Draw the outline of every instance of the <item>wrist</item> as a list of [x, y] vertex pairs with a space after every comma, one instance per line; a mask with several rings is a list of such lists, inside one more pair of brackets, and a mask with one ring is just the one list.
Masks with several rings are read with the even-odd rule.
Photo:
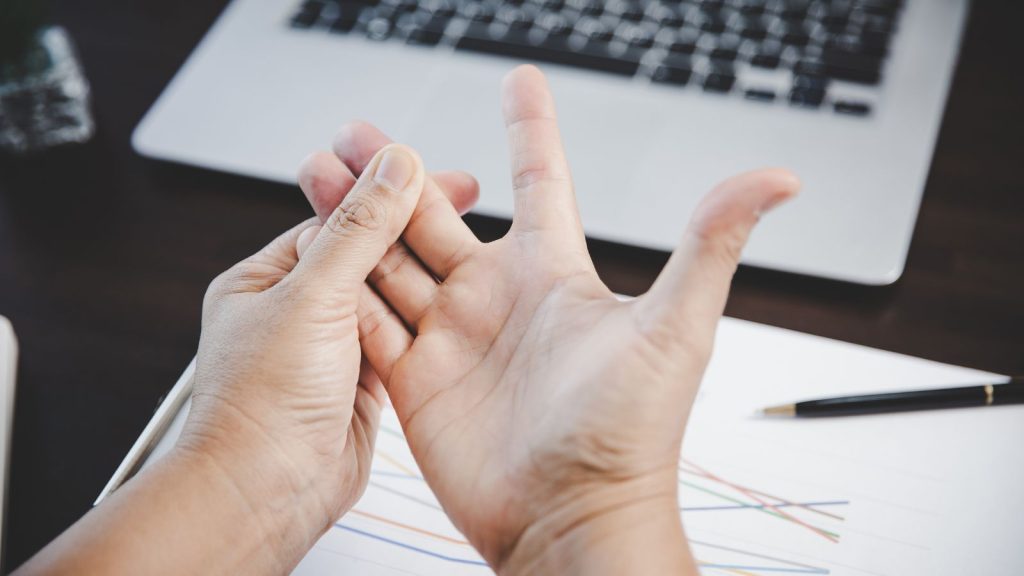
[[533, 523], [523, 532], [507, 555], [496, 564], [496, 571], [502, 576], [515, 576], [527, 574], [593, 575], [635, 573], [698, 574], [684, 535], [674, 477], [671, 482], [652, 478], [635, 480], [619, 485], [603, 487], [552, 509], [548, 515]]
[[215, 427], [207, 426], [202, 422], [190, 422], [181, 438], [169, 458], [188, 473], [202, 479], [205, 486], [218, 495], [218, 504], [240, 518], [247, 535], [247, 542], [258, 543], [258, 550], [284, 562], [291, 557], [296, 563], [303, 554], [336, 520], [342, 512], [332, 496], [344, 492], [336, 481], [328, 488], [326, 478], [334, 471], [312, 456], [279, 438], [272, 437], [253, 422], [218, 414]]

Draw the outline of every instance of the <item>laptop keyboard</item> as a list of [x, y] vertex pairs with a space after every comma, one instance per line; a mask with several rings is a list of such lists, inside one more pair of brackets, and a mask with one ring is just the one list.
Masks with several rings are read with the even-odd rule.
[[554, 63], [629, 77], [640, 76], [661, 84], [692, 87], [717, 94], [737, 93], [750, 102], [761, 103], [784, 100], [793, 106], [812, 109], [828, 109], [842, 115], [863, 116], [871, 114], [873, 88], [881, 84], [885, 62], [901, 11], [903, 0], [303, 0], [288, 23], [296, 29], [364, 36], [373, 41], [399, 41], [420, 46], [453, 46], [457, 50]]

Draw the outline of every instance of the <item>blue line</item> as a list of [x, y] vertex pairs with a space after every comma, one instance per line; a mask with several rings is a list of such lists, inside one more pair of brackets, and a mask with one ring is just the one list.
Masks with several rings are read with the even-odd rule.
[[445, 555], [421, 548], [391, 539], [375, 534], [340, 524], [335, 524], [336, 527], [345, 530], [403, 548], [429, 556], [454, 563], [482, 566], [489, 566], [486, 562], [476, 560], [460, 558]]
[[785, 503], [766, 505], [745, 504], [733, 505], [709, 506], [687, 507], [680, 507], [680, 510], [685, 512], [698, 511], [709, 511], [732, 510], [751, 509], [778, 508], [794, 506], [808, 507], [821, 506], [826, 506], [849, 505], [850, 501], [821, 501], [819, 502]]
[[699, 564], [699, 568], [710, 568], [738, 570], [772, 572], [794, 573], [805, 574], [828, 574], [831, 573], [827, 570], [812, 568], [811, 569], [779, 567], [753, 566], [724, 564]]

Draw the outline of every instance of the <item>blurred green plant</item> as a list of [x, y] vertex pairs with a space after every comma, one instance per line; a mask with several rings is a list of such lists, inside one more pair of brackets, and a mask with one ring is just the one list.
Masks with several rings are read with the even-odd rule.
[[38, 33], [46, 21], [48, 13], [48, 2], [44, 0], [0, 0], [0, 81], [20, 77], [43, 70], [50, 65], [46, 51], [40, 48], [38, 42]]

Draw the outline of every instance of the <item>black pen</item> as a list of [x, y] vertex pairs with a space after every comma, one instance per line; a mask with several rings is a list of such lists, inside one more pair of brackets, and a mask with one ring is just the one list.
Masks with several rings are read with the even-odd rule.
[[789, 416], [808, 417], [841, 416], [891, 412], [1024, 403], [1024, 378], [1015, 378], [1006, 383], [978, 385], [962, 387], [861, 395], [812, 400], [770, 407], [761, 410], [763, 416]]

